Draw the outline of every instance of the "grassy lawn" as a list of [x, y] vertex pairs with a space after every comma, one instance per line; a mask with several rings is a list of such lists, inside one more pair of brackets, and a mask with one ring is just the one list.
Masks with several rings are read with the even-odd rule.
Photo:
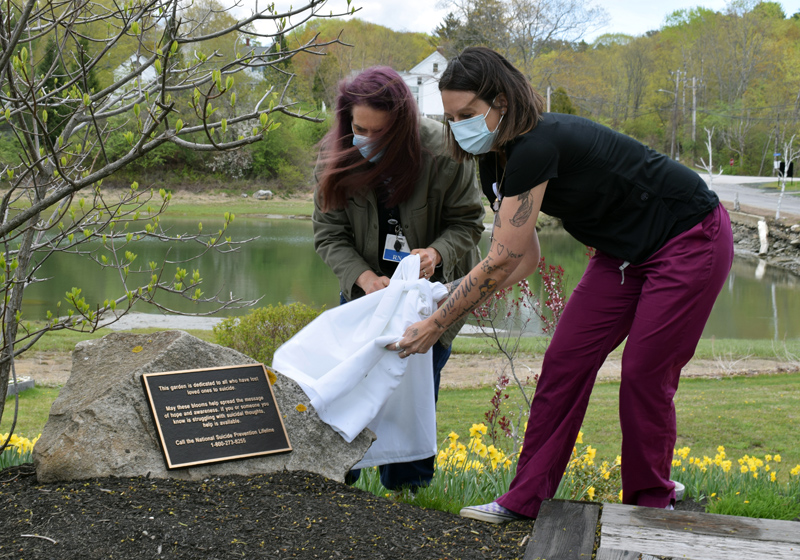
[[[682, 381], [675, 399], [678, 421], [678, 447], [689, 446], [693, 456], [715, 456], [718, 445], [724, 446], [729, 456], [735, 460], [745, 455], [780, 454], [787, 470], [800, 463], [800, 432], [796, 429], [800, 422], [800, 374], [749, 376], [718, 379], [689, 379]], [[612, 460], [620, 453], [621, 439], [618, 418], [618, 382], [599, 383], [595, 388], [583, 426], [584, 442], [598, 449], [598, 457]], [[440, 392], [438, 407], [438, 435], [440, 443], [452, 430], [467, 440], [471, 424], [483, 421], [485, 413], [489, 408], [493, 387], [460, 390], [444, 389]], [[522, 400], [517, 391], [509, 390], [510, 398], [506, 409], [517, 415]]]
[[[746, 376], [718, 379], [687, 379], [682, 382], [675, 400], [678, 417], [678, 447], [689, 446], [693, 456], [714, 456], [718, 446], [724, 445], [729, 456], [735, 460], [746, 454], [763, 457], [765, 453], [781, 454], [786, 471], [800, 463], [800, 432], [796, 429], [800, 422], [800, 374]], [[598, 457], [612, 460], [620, 453], [621, 437], [617, 416], [619, 382], [599, 383], [595, 388], [584, 424], [584, 442], [598, 449]], [[471, 389], [442, 389], [438, 405], [438, 437], [441, 443], [452, 430], [466, 440], [471, 424], [483, 421], [493, 392], [493, 387]], [[46, 421], [50, 406], [59, 393], [57, 388], [36, 388], [22, 393], [20, 397], [20, 413], [16, 433], [31, 439], [40, 433]], [[511, 390], [504, 412], [518, 417], [522, 400], [516, 390]], [[0, 426], [0, 433], [8, 432], [15, 400], [11, 396], [6, 402], [6, 413]]]
[[[800, 191], [800, 179], [795, 180], [788, 178], [785, 184], [785, 189], [787, 192], [794, 191]], [[779, 181], [764, 183], [758, 186], [765, 188], [779, 191], [781, 189], [781, 185]]]
[[225, 201], [224, 206], [213, 204], [193, 203], [188, 196], [182, 196], [180, 200], [171, 202], [164, 216], [169, 217], [204, 218], [221, 216], [225, 212], [232, 212], [237, 218], [254, 217], [263, 217], [268, 215], [295, 216], [311, 216], [313, 212], [313, 203], [309, 197], [295, 198], [274, 198], [270, 200], [255, 200], [251, 198], [231, 197]]
[[[706, 360], [718, 360], [728, 364], [746, 358], [771, 359], [796, 363], [800, 362], [800, 340], [790, 340], [777, 343], [770, 340], [708, 339], [700, 339], [694, 358]], [[472, 354], [497, 354], [498, 352], [489, 339], [482, 336], [459, 336], [453, 342], [453, 353]], [[545, 351], [548, 339], [544, 337], [522, 337], [519, 351], [524, 354], [542, 355]], [[624, 343], [610, 355], [615, 358], [619, 358], [624, 348]]]

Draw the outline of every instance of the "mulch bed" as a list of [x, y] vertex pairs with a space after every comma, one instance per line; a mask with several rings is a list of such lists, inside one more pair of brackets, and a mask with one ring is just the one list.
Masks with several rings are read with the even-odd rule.
[[506, 559], [522, 557], [534, 521], [518, 522], [496, 526], [375, 496], [314, 474], [295, 472], [249, 477], [226, 477], [197, 482], [140, 478], [108, 478], [52, 484], [38, 484], [32, 465], [0, 470], [0, 558], [61, 560], [72, 559], [199, 559], [208, 560], [233, 558], [308, 559]]
[[[217, 560], [233, 558], [306, 559], [394, 559], [415, 560], [454, 559], [522, 559], [534, 521], [522, 521], [496, 526], [379, 497], [314, 474], [297, 471], [251, 477], [234, 476], [191, 482], [171, 479], [107, 478], [52, 484], [38, 484], [32, 464], [0, 471], [0, 559], [32, 560], [153, 559], [192, 559]], [[703, 511], [703, 506], [691, 500], [678, 503], [677, 510]]]

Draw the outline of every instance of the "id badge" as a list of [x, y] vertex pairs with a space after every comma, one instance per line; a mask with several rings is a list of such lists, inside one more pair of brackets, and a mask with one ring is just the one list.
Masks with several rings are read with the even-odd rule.
[[410, 255], [410, 248], [406, 238], [391, 234], [387, 234], [383, 256], [383, 260], [395, 262], [399, 262], [404, 258]]

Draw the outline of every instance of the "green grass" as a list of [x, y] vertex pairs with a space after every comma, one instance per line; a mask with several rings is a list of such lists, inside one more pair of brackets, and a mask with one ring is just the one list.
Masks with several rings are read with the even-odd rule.
[[[689, 379], [682, 381], [675, 399], [678, 421], [678, 447], [690, 446], [692, 456], [715, 456], [717, 446], [724, 445], [729, 456], [735, 460], [746, 454], [762, 456], [767, 453], [779, 454], [788, 468], [800, 463], [800, 432], [796, 429], [800, 422], [800, 373], [717, 379]], [[583, 426], [585, 442], [596, 448], [598, 457], [612, 461], [621, 451], [621, 437], [618, 418], [619, 382], [599, 383], [594, 389]], [[482, 422], [493, 392], [493, 387], [472, 389], [441, 389], [437, 406], [438, 438], [440, 442], [452, 431], [465, 438], [472, 423]], [[521, 401], [517, 391], [511, 389], [507, 409], [518, 415]]]
[[[21, 437], [26, 437], [32, 440], [40, 434], [47, 420], [50, 408], [58, 395], [60, 388], [45, 388], [36, 387], [20, 392], [19, 405], [19, 412], [16, 426], [14, 433]], [[11, 396], [5, 401], [5, 408], [0, 426], [0, 433], [4, 434], [9, 432], [14, 415], [15, 397]]]
[[[101, 338], [113, 332], [111, 329], [105, 328], [91, 333], [63, 330], [47, 333], [39, 340], [29, 352], [35, 352], [40, 351], [49, 352], [72, 352], [76, 344], [81, 341]], [[209, 330], [183, 329], [188, 333], [207, 342], [215, 342], [213, 332]], [[148, 334], [163, 331], [161, 328], [148, 328], [146, 329], [133, 329], [125, 332], [139, 334]], [[30, 322], [32, 329], [37, 328], [39, 322]]]
[[[794, 180], [792, 178], [788, 178], [785, 185], [785, 189], [787, 192], [800, 190], [800, 179]], [[781, 185], [779, 181], [772, 182], [759, 184], [759, 187], [764, 188], [780, 191]]]
[[[769, 359], [781, 361], [800, 362], [800, 340], [790, 340], [777, 342], [770, 340], [711, 339], [700, 339], [694, 358], [708, 360], [721, 360], [726, 363], [748, 358]], [[488, 338], [481, 336], [458, 336], [453, 343], [453, 352], [464, 354], [485, 354], [494, 355], [499, 353], [492, 343]], [[522, 354], [542, 356], [549, 341], [547, 337], [540, 336], [522, 337], [519, 350]], [[624, 347], [624, 343], [611, 354], [612, 358], [617, 359], [621, 357]]]
[[302, 216], [311, 217], [314, 207], [312, 200], [305, 198], [274, 198], [268, 201], [238, 198], [232, 197], [221, 206], [212, 204], [194, 204], [190, 202], [171, 202], [164, 214], [166, 218], [173, 217], [198, 218], [220, 217], [225, 212], [233, 213], [237, 218], [254, 217], [263, 217], [268, 215], [295, 216]]
[[710, 500], [707, 509], [708, 513], [770, 519], [788, 520], [790, 521], [800, 517], [800, 505], [795, 497], [780, 495], [770, 489], [760, 488], [755, 488], [741, 492], [728, 492], [717, 499]]

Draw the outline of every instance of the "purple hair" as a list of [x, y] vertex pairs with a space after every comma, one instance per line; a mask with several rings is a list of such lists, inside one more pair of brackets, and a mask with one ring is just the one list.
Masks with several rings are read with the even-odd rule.
[[[387, 178], [391, 178], [392, 191], [377, 193], [388, 207], [392, 207], [408, 199], [411, 195], [421, 169], [422, 151], [419, 129], [419, 115], [416, 103], [409, 88], [398, 73], [389, 67], [377, 66], [363, 71], [351, 79], [340, 82], [336, 105], [334, 125], [323, 140], [323, 171], [318, 185], [323, 211], [345, 208], [348, 198], [383, 186]], [[387, 113], [387, 125], [379, 137], [370, 139], [375, 151], [385, 150], [380, 160], [374, 164], [370, 164], [353, 145], [352, 118], [353, 108], [358, 104]]]

